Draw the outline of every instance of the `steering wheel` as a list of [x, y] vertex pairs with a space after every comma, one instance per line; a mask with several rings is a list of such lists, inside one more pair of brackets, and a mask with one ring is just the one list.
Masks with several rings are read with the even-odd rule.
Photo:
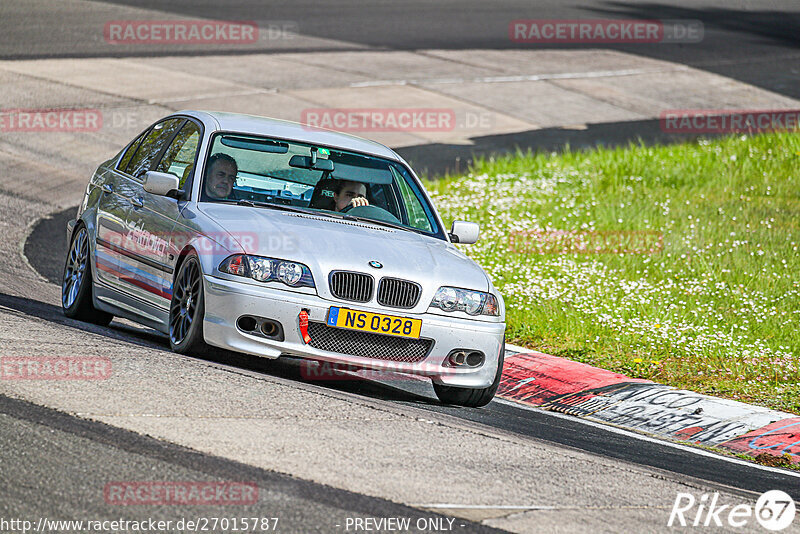
[[349, 204], [339, 213], [349, 213], [353, 215], [375, 220], [397, 224], [401, 224], [401, 221], [389, 211], [376, 205], [356, 206]]

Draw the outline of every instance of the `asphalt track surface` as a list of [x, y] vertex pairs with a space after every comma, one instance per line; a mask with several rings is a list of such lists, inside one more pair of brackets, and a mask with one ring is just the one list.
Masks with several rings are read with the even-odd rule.
[[[348, 517], [405, 517], [414, 521], [433, 518], [444, 521], [442, 516], [384, 500], [313, 483], [212, 456], [103, 424], [73, 417], [57, 411], [0, 395], [0, 462], [3, 466], [4, 497], [0, 503], [0, 517], [9, 518], [68, 517], [116, 520], [122, 516], [129, 521], [145, 521], [149, 518], [176, 522], [185, 518], [229, 517], [231, 513], [222, 506], [168, 506], [146, 507], [126, 506], [123, 512], [97, 502], [97, 490], [112, 480], [139, 480], [155, 472], [172, 480], [211, 481], [244, 481], [257, 484], [259, 501], [269, 503], [268, 511], [261, 505], [237, 506], [236, 517], [257, 517], [278, 518], [279, 530], [294, 532], [328, 532], [342, 529]], [[502, 532], [496, 529], [458, 519], [459, 530], [465, 532]]]
[[[292, 21], [302, 35], [328, 40], [329, 44], [298, 42], [297, 51], [332, 50], [359, 45], [373, 49], [407, 50], [428, 49], [519, 49], [520, 45], [511, 41], [508, 35], [509, 22], [518, 19], [625, 19], [700, 20], [705, 28], [703, 41], [698, 44], [603, 44], [604, 48], [631, 52], [705, 69], [786, 95], [800, 97], [799, 71], [800, 59], [800, 5], [792, 0], [742, 1], [735, 3], [723, 0], [659, 2], [627, 1], [596, 1], [566, 3], [559, 0], [497, 0], [489, 2], [476, 0], [405, 1], [385, 0], [367, 3], [356, 0], [264, 2], [260, 0], [238, 0], [226, 2], [198, 2], [191, 0], [107, 0], [94, 2], [99, 7], [89, 12], [73, 9], [68, 1], [56, 10], [50, 1], [27, 0], [22, 14], [10, 3], [0, 9], [0, 31], [4, 37], [0, 46], [0, 59], [157, 55], [159, 51], [138, 47], [102, 48], [89, 30], [101, 26], [114, 15], [131, 8], [152, 10], [168, 18], [191, 17], [224, 20], [254, 20], [262, 26], [278, 21]], [[183, 50], [185, 54], [248, 53], [236, 49], [207, 48]], [[538, 49], [575, 49], [592, 47], [584, 44], [539, 44]], [[173, 49], [162, 53], [174, 55]]]
[[[328, 387], [352, 394], [387, 402], [411, 404], [429, 411], [506, 431], [522, 436], [588, 452], [652, 468], [691, 480], [702, 480], [723, 489], [744, 495], [780, 488], [800, 500], [800, 473], [789, 473], [776, 469], [764, 469], [745, 462], [732, 462], [727, 459], [693, 452], [687, 447], [676, 447], [658, 441], [644, 440], [631, 433], [620, 433], [578, 420], [495, 400], [483, 409], [464, 409], [442, 405], [432, 397], [428, 383], [413, 381], [386, 383], [362, 380], [323, 382]], [[25, 253], [32, 266], [43, 276], [54, 283], [60, 283], [62, 260], [67, 252], [62, 230], [67, 220], [74, 216], [75, 209], [69, 209], [37, 223], [25, 245]], [[263, 373], [304, 382], [297, 360], [284, 358], [276, 361], [227, 352], [214, 354], [213, 361], [220, 365], [231, 366], [254, 373]], [[143, 328], [115, 327], [112, 323], [111, 330], [124, 339], [168, 348], [168, 342], [165, 336]], [[60, 309], [50, 309], [45, 312], [55, 320], [59, 319]], [[9, 305], [0, 299], [0, 305]]]

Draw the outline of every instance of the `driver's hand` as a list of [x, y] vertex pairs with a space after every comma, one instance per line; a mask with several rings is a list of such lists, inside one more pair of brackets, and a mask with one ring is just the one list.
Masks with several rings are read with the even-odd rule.
[[354, 207], [368, 206], [369, 202], [367, 198], [363, 197], [357, 197], [355, 198], [354, 198], [350, 201], [349, 206]]

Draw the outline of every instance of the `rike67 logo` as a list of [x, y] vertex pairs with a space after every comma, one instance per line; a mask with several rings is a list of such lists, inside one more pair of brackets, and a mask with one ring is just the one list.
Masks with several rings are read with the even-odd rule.
[[770, 490], [761, 495], [754, 506], [750, 504], [740, 504], [733, 506], [729, 504], [719, 505], [720, 493], [704, 494], [698, 499], [693, 495], [688, 493], [678, 493], [667, 524], [670, 527], [717, 527], [728, 526], [736, 528], [748, 527], [747, 532], [754, 532], [754, 526], [756, 522], [767, 531], [782, 531], [791, 525], [796, 515], [796, 506], [792, 498], [785, 492], [778, 490]]

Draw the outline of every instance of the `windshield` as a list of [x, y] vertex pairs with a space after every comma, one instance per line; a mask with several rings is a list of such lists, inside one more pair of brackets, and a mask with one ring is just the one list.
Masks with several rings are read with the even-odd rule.
[[225, 133], [214, 135], [201, 186], [200, 200], [206, 202], [222, 202], [261, 206], [292, 207], [330, 216], [347, 216], [405, 228], [444, 239], [444, 234], [437, 224], [432, 208], [422, 194], [417, 184], [403, 166], [388, 160], [327, 147], [321, 147], [299, 142], [264, 138], [241, 134]]

